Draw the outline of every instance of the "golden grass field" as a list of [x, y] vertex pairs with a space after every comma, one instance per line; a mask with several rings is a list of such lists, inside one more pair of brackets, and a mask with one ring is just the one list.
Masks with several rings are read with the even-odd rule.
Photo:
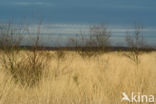
[[[7, 73], [3, 70], [0, 70], [0, 104], [121, 104], [125, 104], [128, 102], [121, 102], [122, 92], [126, 92], [128, 95], [132, 92], [139, 92], [143, 94], [152, 94], [156, 96], [156, 52], [144, 53], [140, 56], [140, 62], [138, 66], [131, 60], [122, 54], [126, 52], [113, 52], [105, 53], [99, 56], [95, 57], [87, 58], [83, 58], [75, 52], [66, 51], [64, 58], [59, 59], [55, 57], [49, 57], [49, 65], [46, 69], [44, 73], [43, 77], [40, 82], [39, 85], [32, 88], [22, 87], [18, 84], [14, 82], [12, 77]], [[48, 53], [55, 55], [53, 51], [51, 51]]]

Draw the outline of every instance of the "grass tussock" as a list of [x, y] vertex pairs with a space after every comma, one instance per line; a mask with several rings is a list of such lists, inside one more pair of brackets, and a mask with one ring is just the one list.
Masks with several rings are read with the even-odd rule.
[[[154, 52], [141, 54], [139, 57], [140, 61], [137, 66], [133, 61], [123, 55], [124, 53], [128, 54], [128, 52], [112, 52], [104, 54], [99, 57], [93, 57], [84, 60], [77, 52], [63, 51], [57, 51], [41, 52], [37, 51], [37, 54], [34, 54], [33, 51], [20, 51], [15, 61], [13, 70], [17, 70], [13, 73], [16, 75], [6, 73], [6, 70], [10, 69], [12, 65], [10, 63], [7, 57], [5, 65], [1, 63], [0, 78], [0, 103], [3, 104], [115, 104], [123, 104], [126, 102], [121, 102], [122, 92], [126, 92], [127, 94], [131, 94], [131, 92], [139, 92], [142, 94], [152, 94], [156, 96], [156, 80], [155, 82], [156, 74], [156, 69], [155, 71], [156, 63], [156, 53]], [[36, 86], [29, 88], [26, 86], [21, 87], [21, 83], [34, 83], [34, 80], [37, 80], [38, 84]], [[15, 83], [15, 77], [20, 77], [20, 83]], [[3, 52], [0, 57], [5, 56]], [[42, 76], [40, 71], [43, 71]], [[42, 77], [37, 78], [41, 75]], [[3, 66], [8, 66], [8, 68]]]

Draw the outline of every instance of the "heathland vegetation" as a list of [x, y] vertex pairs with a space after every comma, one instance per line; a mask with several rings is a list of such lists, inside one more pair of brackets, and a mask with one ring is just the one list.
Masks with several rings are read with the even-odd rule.
[[156, 74], [156, 54], [155, 50], [148, 47], [145, 43], [142, 32], [143, 27], [139, 25], [135, 25], [135, 28], [133, 32], [127, 32], [125, 39], [127, 43], [128, 48], [116, 48], [112, 46], [110, 40], [111, 36], [111, 32], [105, 26], [101, 25], [91, 27], [88, 37], [87, 37], [81, 32], [78, 38], [70, 39], [70, 43], [73, 44], [73, 47], [62, 48], [56, 47], [51, 50], [47, 49], [47, 47], [44, 47], [39, 44], [40, 38], [40, 24], [38, 27], [36, 33], [36, 38], [33, 39], [33, 43], [30, 47], [26, 46], [21, 46], [21, 42], [23, 39], [22, 34], [30, 34], [29, 29], [21, 26], [19, 27], [10, 24], [6, 25], [1, 25], [0, 28], [0, 104], [114, 104], [129, 103], [127, 102], [121, 102], [122, 92], [125, 92], [130, 95], [132, 91], [133, 92], [138, 92], [142, 94], [151, 94], [156, 96], [156, 80], [155, 82]]

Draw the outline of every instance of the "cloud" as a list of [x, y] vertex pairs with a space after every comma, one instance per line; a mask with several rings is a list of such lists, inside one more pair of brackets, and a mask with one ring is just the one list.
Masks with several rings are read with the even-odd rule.
[[[56, 34], [71, 34], [75, 35], [76, 34], [80, 34], [81, 31], [86, 33], [89, 32], [89, 26], [91, 25], [81, 24], [50, 24], [48, 25], [46, 24], [42, 25], [41, 24], [41, 28], [40, 32], [41, 30], [41, 34], [53, 34], [51, 35]], [[37, 25], [33, 25], [30, 27], [30, 31], [33, 32], [37, 31]]]
[[14, 2], [11, 4], [19, 6], [34, 6], [32, 5], [41, 6], [51, 6], [52, 4], [53, 3], [41, 2]]
[[[133, 2], [131, 1], [124, 2], [125, 0], [114, 1], [110, 1], [104, 0], [103, 1], [97, 0], [97, 2], [93, 0], [92, 1], [88, 0], [85, 1], [81, 0], [79, 2], [71, 0], [63, 1], [65, 0], [61, 1], [57, 0], [51, 1], [45, 1], [41, 0], [35, 1], [28, 1], [25, 0], [21, 1], [13, 1], [15, 2], [8, 1], [10, 2], [6, 1], [2, 2], [1, 3], [0, 5], [4, 5], [5, 3], [5, 5], [9, 4], [9, 5], [26, 6], [34, 6], [32, 5], [41, 6], [45, 6], [60, 5], [59, 7], [63, 8], [65, 4], [68, 7], [75, 8], [79, 7], [86, 8], [95, 8], [104, 9], [108, 8], [113, 9], [111, 8], [118, 9], [156, 9], [154, 4], [156, 3], [156, 2], [149, 2], [145, 1], [141, 2], [137, 1]], [[89, 5], [88, 3], [89, 1]], [[96, 6], [95, 4], [96, 2]]]
[[[89, 29], [91, 25], [87, 24], [45, 24], [41, 25], [41, 30], [40, 28], [41, 34], [53, 34], [51, 35], [55, 34], [53, 35], [58, 34], [71, 34], [73, 35], [80, 34], [80, 32], [82, 32], [86, 34], [89, 33]], [[129, 28], [129, 26], [109, 26], [108, 29], [109, 30], [114, 34], [112, 35], [118, 35], [125, 34], [128, 30], [129, 32], [133, 32], [136, 30], [132, 28]], [[144, 32], [149, 33], [153, 32], [151, 33], [156, 33], [156, 27], [148, 27], [150, 28], [146, 28], [141, 31]], [[30, 28], [30, 30], [32, 33], [37, 31], [37, 25], [32, 25]]]

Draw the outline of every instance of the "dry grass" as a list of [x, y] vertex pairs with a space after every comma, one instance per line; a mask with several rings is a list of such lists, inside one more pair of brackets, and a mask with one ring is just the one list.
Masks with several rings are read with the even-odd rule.
[[126, 92], [128, 95], [132, 92], [140, 92], [143, 94], [152, 94], [156, 96], [156, 80], [155, 82], [156, 76], [156, 52], [146, 53], [142, 54], [140, 57], [141, 62], [139, 64], [137, 68], [134, 62], [123, 55], [124, 52], [112, 52], [104, 54], [100, 56], [89, 58], [83, 58], [74, 52], [65, 52], [62, 59], [59, 53], [54, 52], [50, 51], [48, 55], [50, 65], [43, 74], [43, 77], [40, 82], [38, 86], [31, 88], [23, 87], [14, 82], [12, 77], [7, 73], [3, 70], [0, 70], [0, 104], [121, 104], [122, 92]]

